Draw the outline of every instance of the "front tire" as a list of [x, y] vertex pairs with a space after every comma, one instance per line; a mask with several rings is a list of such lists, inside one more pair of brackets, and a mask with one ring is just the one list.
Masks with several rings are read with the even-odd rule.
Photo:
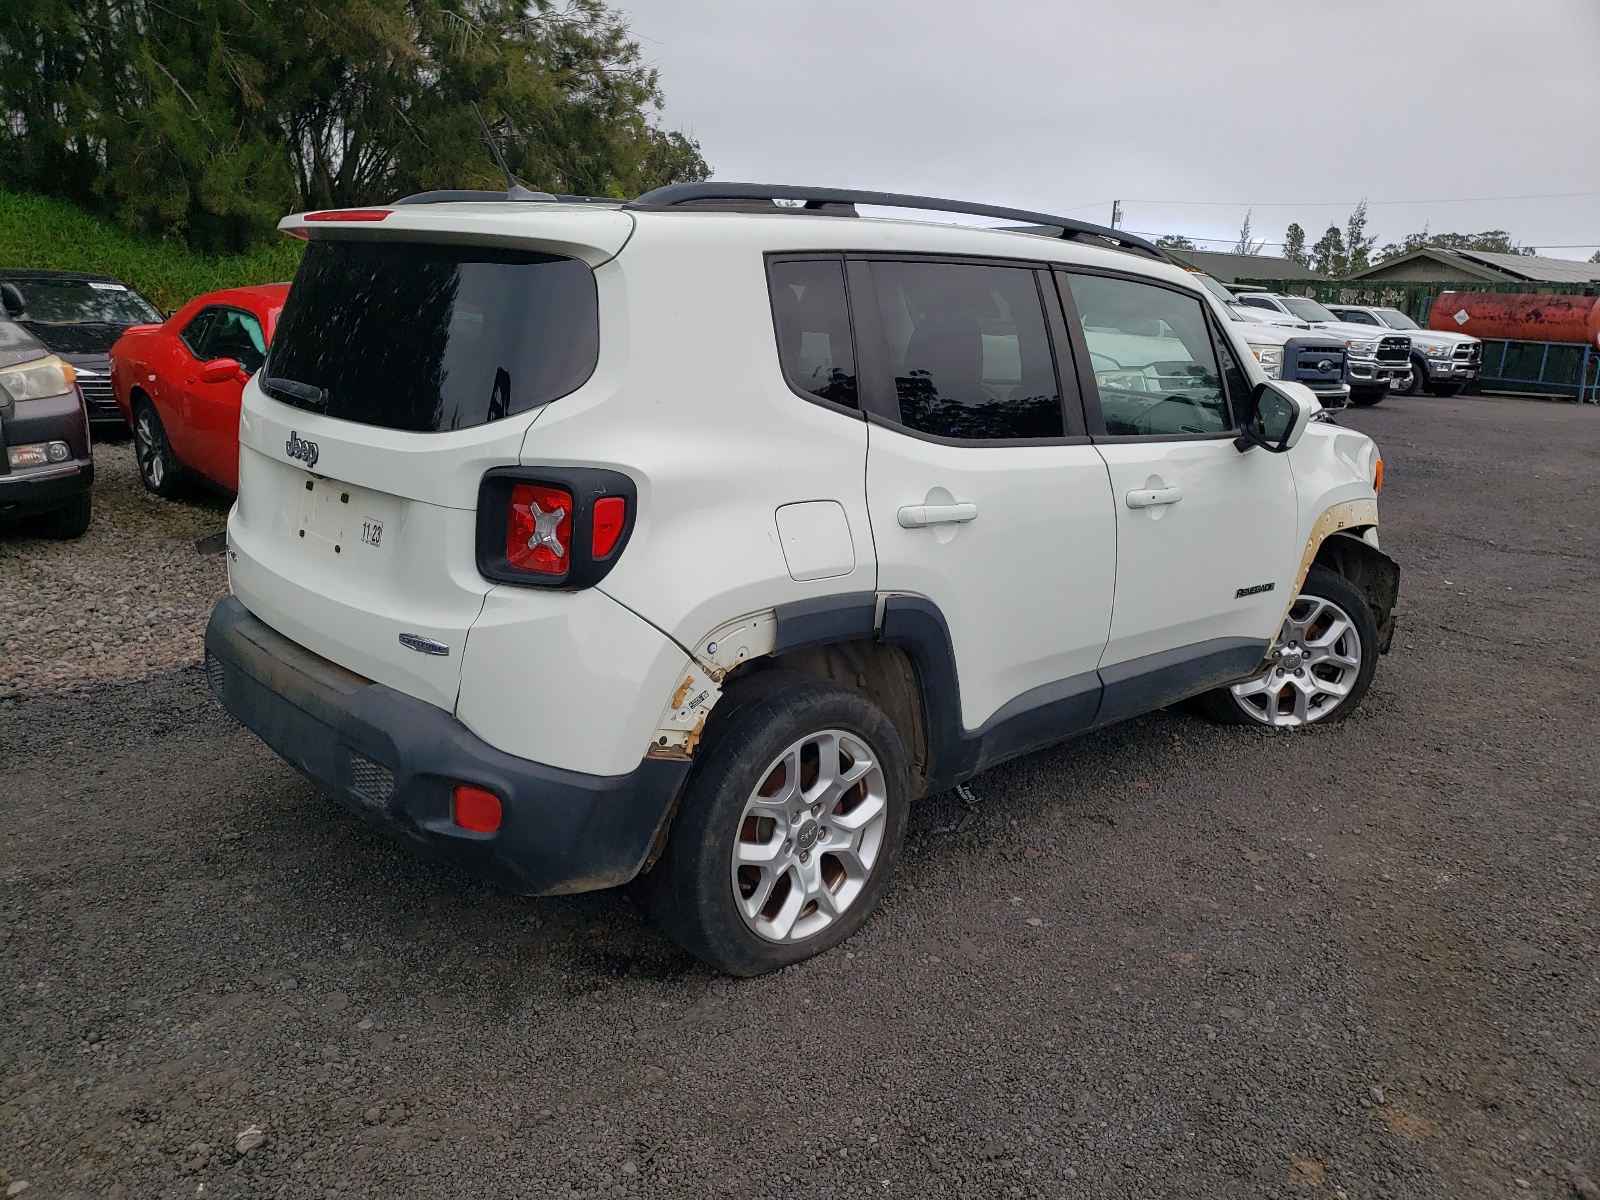
[[55, 540], [76, 540], [86, 532], [92, 520], [92, 500], [90, 492], [86, 491], [75, 496], [64, 505], [34, 518], [32, 530], [42, 537]]
[[148, 398], [141, 396], [135, 400], [133, 415], [133, 439], [140, 478], [147, 490], [164, 498], [176, 498], [185, 491], [185, 483], [181, 468], [154, 405]]
[[1375, 617], [1362, 594], [1342, 576], [1324, 566], [1314, 565], [1290, 609], [1270, 654], [1267, 669], [1248, 681], [1202, 695], [1202, 710], [1221, 723], [1287, 728], [1341, 721], [1358, 707], [1373, 679], [1378, 661], [1380, 637]]
[[777, 673], [745, 681], [749, 694], [724, 696], [725, 718], [710, 734], [689, 781], [662, 858], [639, 883], [640, 896], [654, 920], [673, 940], [715, 969], [737, 976], [754, 976], [812, 957], [854, 935], [878, 904], [898, 861], [904, 841], [908, 805], [906, 756], [900, 736], [883, 711], [863, 694], [831, 682]]
[[1427, 386], [1427, 391], [1435, 397], [1448, 398], [1457, 395], [1462, 389], [1463, 384], [1453, 381], [1443, 382], [1432, 383]]
[[1364, 389], [1359, 391], [1352, 388], [1349, 402], [1351, 406], [1364, 408], [1374, 406], [1380, 402], [1388, 393], [1389, 388], [1385, 387], [1380, 389]]
[[1412, 356], [1412, 371], [1409, 383], [1403, 389], [1399, 389], [1397, 394], [1414, 397], [1422, 394], [1426, 388], [1427, 374], [1424, 360], [1419, 356]]

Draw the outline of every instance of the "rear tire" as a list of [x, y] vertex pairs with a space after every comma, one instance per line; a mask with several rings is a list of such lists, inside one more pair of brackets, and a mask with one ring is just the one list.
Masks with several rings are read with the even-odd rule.
[[135, 399], [133, 410], [133, 441], [140, 478], [147, 490], [164, 498], [176, 498], [186, 491], [186, 482], [159, 415], [151, 401], [142, 395]]
[[92, 520], [92, 500], [90, 492], [86, 491], [74, 497], [66, 505], [35, 517], [32, 523], [33, 532], [42, 537], [55, 540], [76, 540], [86, 532]]
[[1272, 660], [1265, 671], [1248, 681], [1204, 694], [1199, 699], [1203, 712], [1220, 723], [1286, 728], [1341, 721], [1357, 708], [1372, 683], [1380, 651], [1380, 636], [1375, 618], [1363, 595], [1346, 578], [1323, 566], [1313, 565], [1271, 651]]
[[906, 757], [901, 738], [883, 711], [862, 693], [828, 681], [778, 672], [753, 677], [720, 701], [660, 861], [637, 884], [641, 901], [670, 938], [715, 969], [736, 976], [755, 976], [815, 956], [854, 935], [878, 904], [898, 863], [904, 840], [908, 805]]

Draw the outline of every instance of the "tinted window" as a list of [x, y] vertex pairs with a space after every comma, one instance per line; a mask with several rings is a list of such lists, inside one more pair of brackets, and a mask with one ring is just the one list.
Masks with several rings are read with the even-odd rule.
[[769, 285], [780, 358], [786, 378], [793, 387], [820, 398], [851, 407], [857, 407], [857, 381], [842, 265], [838, 260], [824, 261], [778, 261], [769, 267]]
[[192, 318], [179, 335], [188, 350], [197, 357], [202, 359], [206, 358], [205, 347], [206, 335], [211, 322], [218, 310], [214, 308], [206, 308]]
[[217, 311], [205, 333], [201, 355], [202, 359], [234, 358], [245, 371], [252, 374], [259, 369], [265, 357], [266, 343], [259, 321], [251, 314], [235, 309], [222, 309]]
[[1246, 295], [1237, 297], [1237, 302], [1247, 306], [1261, 308], [1275, 311], [1279, 311], [1273, 303], [1265, 299]]
[[874, 262], [871, 271], [891, 360], [901, 420], [907, 427], [937, 436], [983, 440], [1048, 438], [1064, 436], [1062, 409], [1043, 309], [1032, 269], [964, 264]]
[[1224, 432], [1232, 428], [1218, 362], [1199, 299], [1169, 289], [1122, 279], [1069, 274], [1070, 287], [1089, 353], [1107, 433], [1125, 435], [1171, 435]]
[[591, 376], [598, 354], [597, 296], [592, 270], [575, 259], [495, 248], [368, 241], [313, 241], [305, 252], [273, 340], [262, 384], [275, 398], [341, 419], [411, 431], [433, 431], [472, 427], [531, 409], [574, 391]]
[[1336, 314], [1340, 319], [1348, 322], [1366, 325], [1379, 325], [1375, 317], [1361, 310], [1338, 310]]

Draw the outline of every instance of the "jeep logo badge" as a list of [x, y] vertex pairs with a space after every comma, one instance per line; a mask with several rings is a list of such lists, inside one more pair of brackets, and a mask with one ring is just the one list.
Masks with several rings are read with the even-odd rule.
[[296, 431], [291, 431], [290, 437], [286, 442], [286, 453], [289, 458], [301, 460], [309, 467], [314, 467], [319, 457], [318, 445], [314, 442], [300, 439]]

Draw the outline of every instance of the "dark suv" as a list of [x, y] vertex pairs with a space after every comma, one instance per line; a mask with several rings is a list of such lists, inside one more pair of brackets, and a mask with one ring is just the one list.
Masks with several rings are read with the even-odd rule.
[[93, 423], [126, 428], [111, 389], [109, 349], [130, 326], [159, 322], [164, 318], [154, 305], [123, 282], [110, 277], [74, 272], [25, 269], [0, 270], [0, 294], [5, 316], [18, 323], [48, 348], [73, 366]]
[[93, 475], [87, 406], [74, 380], [75, 369], [15, 322], [0, 319], [0, 518], [32, 518], [33, 531], [50, 538], [69, 539], [81, 536], [90, 524]]

